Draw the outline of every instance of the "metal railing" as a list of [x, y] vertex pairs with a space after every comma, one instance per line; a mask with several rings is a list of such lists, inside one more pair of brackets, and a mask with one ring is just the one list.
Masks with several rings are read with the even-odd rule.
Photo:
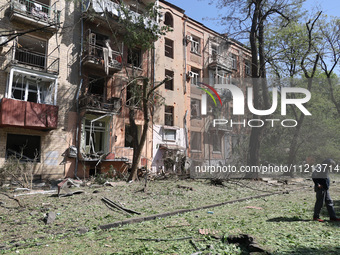
[[11, 0], [11, 10], [14, 12], [19, 13], [27, 17], [35, 19], [39, 21], [44, 22], [50, 24], [54, 24], [52, 23], [58, 24], [59, 22], [60, 16], [60, 12], [57, 10], [55, 2], [52, 6], [41, 3], [41, 2], [29, 0]]
[[52, 73], [59, 73], [59, 58], [48, 55], [27, 50], [28, 49], [21, 49], [16, 46], [12, 46], [10, 50], [7, 53], [7, 60], [8, 64], [17, 64], [22, 65], [36, 69], [40, 71]]
[[[111, 68], [117, 69], [120, 70], [122, 69], [122, 58], [120, 53], [116, 51], [107, 49], [106, 47], [99, 46], [94, 44], [88, 43], [85, 48], [85, 53], [84, 55], [85, 61], [91, 61], [97, 64], [99, 64], [105, 66], [105, 61], [107, 61], [107, 65]], [[107, 56], [107, 60], [105, 60], [105, 56], [104, 51], [106, 51], [108, 55]]]
[[103, 97], [98, 95], [90, 94], [83, 96], [79, 98], [79, 104], [82, 109], [84, 107], [93, 109], [102, 110], [110, 112], [119, 112], [121, 107], [121, 102], [120, 98], [114, 98], [114, 97], [110, 99], [105, 101]]

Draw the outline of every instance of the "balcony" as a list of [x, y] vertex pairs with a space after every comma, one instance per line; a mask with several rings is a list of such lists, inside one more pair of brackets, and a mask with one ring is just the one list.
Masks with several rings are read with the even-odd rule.
[[54, 50], [48, 55], [37, 52], [32, 51], [25, 49], [21, 49], [16, 45], [11, 47], [11, 48], [6, 54], [7, 66], [19, 66], [41, 72], [44, 72], [54, 74], [59, 74], [59, 58], [51, 55], [56, 52]]
[[48, 5], [49, 1], [43, 1], [45, 0], [40, 1], [26, 0], [11, 0], [10, 11], [11, 9], [10, 15], [10, 19], [17, 21], [21, 23], [25, 23], [30, 25], [34, 25], [38, 27], [45, 27], [45, 29], [52, 31], [58, 27], [59, 21], [60, 12], [56, 9], [56, 2], [52, 6]]
[[51, 130], [57, 128], [58, 118], [58, 106], [29, 102], [6, 98], [2, 98], [0, 106], [0, 126], [5, 127], [19, 127], [31, 129], [46, 130]]
[[232, 71], [232, 61], [230, 57], [224, 56], [215, 52], [213, 52], [209, 54], [208, 60], [208, 64], [209, 68], [215, 70], [216, 68], [218, 69], [222, 69], [226, 70], [230, 72]]
[[85, 95], [79, 98], [79, 105], [81, 109], [85, 109], [88, 112], [100, 112], [104, 113], [109, 112], [116, 112], [116, 113], [120, 112], [121, 106], [121, 102], [120, 98], [117, 98], [113, 97], [110, 99], [105, 101], [103, 97], [98, 95], [88, 94], [90, 95]]
[[106, 73], [113, 72], [117, 72], [121, 70], [122, 68], [122, 57], [120, 53], [116, 51], [111, 50], [106, 47], [99, 46], [91, 43], [87, 43], [85, 46], [84, 53], [83, 65], [86, 66], [94, 68], [105, 69]]
[[[110, 21], [115, 20], [116, 22], [120, 19], [125, 20], [128, 16], [134, 24], [135, 23], [139, 22], [141, 13], [143, 12], [143, 5], [138, 4], [137, 8], [135, 5], [128, 5], [128, 3], [124, 3], [127, 8], [126, 10], [122, 8], [120, 4], [110, 0], [86, 0], [83, 9], [84, 14], [89, 16], [92, 21], [95, 17], [96, 23], [100, 22], [103, 25], [107, 24], [107, 21], [102, 14], [107, 11], [113, 19]], [[155, 22], [146, 17], [143, 20], [146, 29], [154, 26]], [[155, 2], [155, 0], [143, 0], [144, 4], [149, 4]], [[93, 15], [93, 11], [94, 12], [99, 15]], [[123, 2], [128, 2], [126, 1], [120, 1]]]

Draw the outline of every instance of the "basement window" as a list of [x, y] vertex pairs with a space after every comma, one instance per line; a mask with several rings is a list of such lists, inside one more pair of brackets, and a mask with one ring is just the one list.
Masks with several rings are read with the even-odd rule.
[[41, 146], [41, 137], [39, 136], [20, 135], [16, 134], [7, 134], [6, 151], [6, 159], [13, 158], [19, 159], [20, 161], [25, 162], [40, 162]]

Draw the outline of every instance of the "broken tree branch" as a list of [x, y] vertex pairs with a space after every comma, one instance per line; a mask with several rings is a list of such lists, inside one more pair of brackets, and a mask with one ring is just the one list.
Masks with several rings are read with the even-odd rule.
[[16, 201], [20, 207], [26, 207], [20, 203], [19, 199], [18, 199], [14, 197], [12, 197], [6, 194], [1, 192], [0, 194], [4, 195], [4, 196], [8, 197], [8, 198]]

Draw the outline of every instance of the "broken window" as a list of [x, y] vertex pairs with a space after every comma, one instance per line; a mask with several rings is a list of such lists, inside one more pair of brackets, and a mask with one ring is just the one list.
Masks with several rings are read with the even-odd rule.
[[[131, 125], [125, 125], [125, 147], [129, 147], [131, 148], [135, 147], [133, 145], [134, 136], [135, 137], [133, 129], [132, 130]], [[142, 131], [142, 127], [141, 125], [137, 125], [137, 131], [138, 143], [140, 140]]]
[[200, 38], [193, 36], [192, 35], [191, 48], [191, 52], [196, 54], [200, 54]]
[[173, 19], [172, 15], [168, 12], [166, 12], [165, 15], [164, 25], [166, 25], [170, 27], [173, 27]]
[[48, 81], [45, 76], [43, 78], [38, 75], [27, 75], [20, 73], [14, 72], [12, 80], [12, 84], [9, 84], [10, 89], [8, 95], [9, 93], [9, 98], [25, 101], [38, 103], [45, 104], [53, 104], [54, 98], [53, 99], [55, 86], [54, 82]]
[[190, 74], [191, 82], [192, 85], [198, 85], [198, 83], [200, 80], [200, 70], [192, 67], [191, 70]]
[[193, 132], [195, 131], [191, 132], [191, 138], [190, 140], [191, 150], [194, 150], [201, 151], [201, 133], [199, 132]]
[[165, 89], [172, 90], [174, 90], [174, 85], [173, 87], [174, 83], [173, 80], [174, 72], [169, 70], [165, 70], [165, 77], [169, 77], [171, 79], [165, 82]]
[[237, 56], [235, 54], [231, 54], [232, 69], [238, 70], [237, 69]]
[[164, 129], [163, 138], [163, 140], [174, 141], [176, 140], [176, 130], [172, 129]]
[[222, 138], [218, 133], [218, 132], [211, 134], [213, 135], [212, 139], [213, 137], [212, 141], [213, 147], [213, 152], [221, 152], [222, 145], [221, 142], [221, 138]]
[[19, 36], [17, 40], [17, 42], [15, 54], [15, 59], [18, 63], [40, 68], [45, 69], [47, 56], [46, 57], [47, 47], [47, 43], [46, 41], [29, 36]]
[[191, 118], [199, 118], [201, 114], [200, 115], [201, 111], [200, 109], [201, 103], [201, 101], [197, 99], [193, 99], [192, 97], [191, 102]]
[[107, 121], [103, 120], [104, 116], [103, 117], [103, 118], [95, 120], [85, 119], [84, 124], [85, 124], [84, 133], [84, 138], [85, 146], [84, 150], [85, 154], [102, 154], [106, 152], [107, 152], [106, 145], [107, 138], [108, 134], [107, 127], [108, 126]]
[[39, 136], [20, 135], [16, 134], [7, 134], [6, 151], [6, 159], [11, 158], [9, 157], [14, 157], [24, 162], [40, 162], [41, 146], [41, 137]]
[[127, 63], [135, 67], [141, 68], [142, 60], [141, 53], [141, 49], [136, 48], [134, 49], [130, 49], [128, 50]]
[[249, 61], [245, 61], [245, 74], [247, 75], [251, 75], [251, 65]]
[[228, 72], [221, 70], [220, 70], [216, 72], [215, 70], [214, 75], [215, 79], [214, 83], [217, 84], [229, 84], [230, 82], [230, 74]]
[[97, 76], [90, 75], [89, 78], [89, 86], [88, 91], [91, 95], [92, 94], [103, 96], [104, 92], [105, 82], [105, 78]]
[[173, 42], [172, 40], [165, 38], [165, 56], [171, 58], [173, 58], [174, 55]]
[[169, 126], [173, 126], [174, 124], [174, 107], [172, 106], [165, 106], [165, 125]]

